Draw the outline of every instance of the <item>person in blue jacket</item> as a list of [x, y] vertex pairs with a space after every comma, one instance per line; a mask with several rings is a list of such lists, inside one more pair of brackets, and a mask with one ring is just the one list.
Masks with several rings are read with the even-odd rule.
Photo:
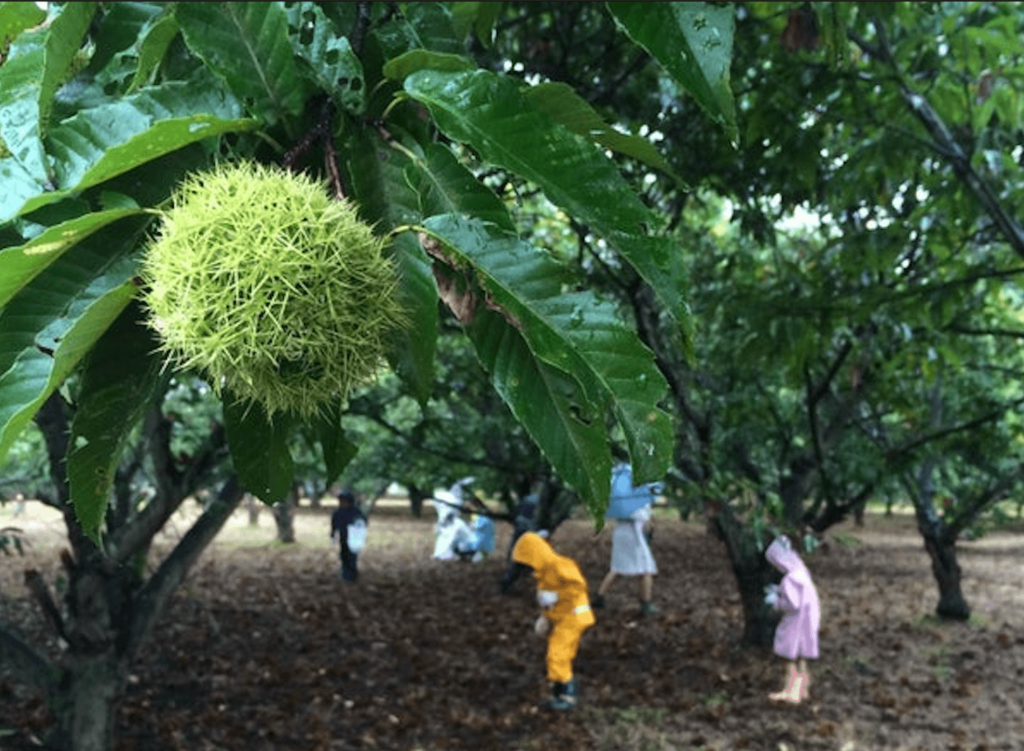
[[653, 580], [658, 571], [650, 546], [652, 506], [662, 487], [657, 482], [638, 486], [633, 484], [631, 467], [627, 464], [619, 464], [613, 471], [609, 506], [607, 515], [614, 524], [610, 569], [592, 600], [593, 607], [604, 608], [606, 595], [618, 576], [639, 577], [640, 584], [639, 589], [641, 613], [646, 617], [658, 612], [652, 601]]
[[331, 539], [340, 543], [341, 577], [344, 581], [355, 584], [359, 575], [357, 562], [358, 553], [350, 548], [348, 536], [349, 527], [359, 521], [366, 525], [366, 517], [357, 505], [354, 491], [344, 487], [338, 494], [338, 508], [333, 512], [331, 520]]

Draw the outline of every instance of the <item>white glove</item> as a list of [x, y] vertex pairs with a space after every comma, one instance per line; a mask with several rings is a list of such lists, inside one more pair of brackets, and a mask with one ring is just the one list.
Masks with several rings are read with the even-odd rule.
[[534, 629], [535, 634], [540, 637], [544, 637], [548, 633], [550, 626], [550, 622], [546, 616], [541, 614], [535, 622]]
[[765, 603], [771, 607], [775, 607], [779, 599], [779, 585], [775, 584], [768, 584], [765, 589]]
[[540, 606], [545, 609], [548, 609], [552, 607], [558, 602], [559, 596], [557, 592], [538, 589], [537, 592], [537, 601]]

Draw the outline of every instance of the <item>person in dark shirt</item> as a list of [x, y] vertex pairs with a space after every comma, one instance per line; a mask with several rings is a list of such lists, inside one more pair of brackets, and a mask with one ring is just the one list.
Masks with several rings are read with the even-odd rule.
[[356, 499], [352, 490], [345, 488], [338, 493], [338, 508], [333, 512], [331, 520], [331, 539], [340, 542], [341, 577], [345, 582], [355, 583], [358, 579], [358, 551], [352, 550], [349, 544], [349, 526], [361, 521], [364, 526], [367, 519], [356, 503]]

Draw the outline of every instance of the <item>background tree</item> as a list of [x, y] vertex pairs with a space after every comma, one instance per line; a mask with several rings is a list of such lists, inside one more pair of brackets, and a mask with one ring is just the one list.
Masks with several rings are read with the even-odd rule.
[[[693, 99], [679, 95], [654, 45], [645, 51], [621, 42], [599, 5], [521, 4], [502, 18], [493, 67], [512, 53], [531, 49], [523, 72], [566, 84], [624, 131], [647, 131], [668, 164], [660, 168], [623, 156], [623, 171], [645, 186], [643, 196], [675, 231], [689, 269], [696, 332], [693, 358], [663, 326], [658, 302], [585, 224], [569, 221], [578, 238], [578, 261], [593, 281], [632, 311], [669, 384], [679, 422], [674, 467], [682, 496], [711, 511], [729, 550], [746, 610], [745, 637], [766, 644], [773, 630], [761, 597], [769, 575], [762, 553], [766, 537], [779, 529], [823, 531], [871, 498], [913, 498], [940, 590], [939, 614], [966, 618], [955, 557], [955, 537], [1009, 493], [1017, 481], [1017, 446], [1007, 439], [1015, 426], [1016, 383], [989, 381], [989, 400], [958, 399], [953, 394], [977, 392], [980, 372], [1017, 372], [1016, 352], [998, 345], [1018, 336], [1011, 300], [1017, 299], [1017, 222], [1020, 193], [1019, 18], [1016, 5], [948, 7], [912, 5], [750, 3], [737, 6], [732, 77], [741, 145], [737, 151], [723, 131], [696, 126], [703, 116]], [[998, 461], [946, 494], [946, 508], [935, 507], [934, 477], [965, 479], [962, 449], [974, 441]], [[778, 229], [798, 208], [807, 221], [792, 239]], [[718, 226], [723, 211], [735, 230]]]

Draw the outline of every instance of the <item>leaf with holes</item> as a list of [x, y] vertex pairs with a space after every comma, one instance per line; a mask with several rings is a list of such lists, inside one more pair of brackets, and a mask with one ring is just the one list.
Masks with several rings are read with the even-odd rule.
[[289, 35], [295, 54], [307, 64], [307, 76], [320, 89], [329, 93], [339, 107], [353, 115], [362, 115], [366, 106], [366, 87], [362, 64], [352, 49], [347, 37], [337, 33], [333, 24], [314, 2], [292, 3], [288, 9]]
[[739, 143], [734, 101], [730, 85], [735, 9], [729, 4], [715, 4], [699, 2], [651, 3], [629, 2], [609, 2], [608, 6], [616, 20], [632, 39], [647, 50], [664, 68], [673, 79], [690, 93], [713, 121], [721, 127], [735, 146]]

